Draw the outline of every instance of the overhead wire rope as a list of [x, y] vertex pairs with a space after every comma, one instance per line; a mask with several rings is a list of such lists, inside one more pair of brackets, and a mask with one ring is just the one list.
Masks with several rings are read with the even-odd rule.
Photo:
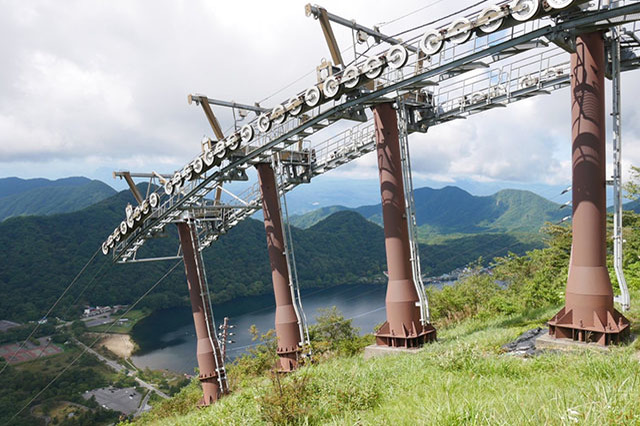
[[[102, 265], [87, 284], [68, 307], [63, 317], [67, 317], [71, 310], [76, 304], [80, 299], [85, 292], [91, 287], [93, 283], [101, 280], [96, 280], [99, 274], [103, 271], [106, 266], [112, 265], [112, 263], [106, 262], [102, 264]], [[41, 349], [39, 355], [35, 358], [40, 358], [51, 344], [52, 340], [50, 339], [47, 343], [44, 348]]]
[[[98, 254], [100, 251], [100, 247], [92, 256], [86, 264], [82, 268], [54, 303], [48, 310], [42, 318], [45, 319], [47, 318], [71, 288], [77, 281]], [[22, 343], [9, 359], [7, 359], [5, 364], [0, 371], [0, 376], [10, 363], [10, 362], [14, 360], [18, 353], [24, 348], [26, 344], [33, 336], [40, 327], [41, 324], [39, 320], [36, 325], [32, 331], [26, 339]]]
[[446, 0], [437, 0], [433, 2], [415, 10], [399, 17], [391, 20], [389, 21], [378, 23], [377, 26], [380, 27], [386, 26], [406, 18], [426, 9], [434, 6]]
[[471, 5], [451, 13], [443, 17], [437, 19], [411, 28], [397, 33], [391, 36], [389, 36], [394, 38], [401, 35], [423, 28], [427, 26], [432, 25], [467, 11], [482, 4], [487, 2], [489, 0], [481, 0]]
[[[19, 414], [27, 408], [58, 379], [67, 371], [90, 349], [103, 337], [99, 335], [92, 343], [84, 348], [81, 353], [76, 356], [72, 361], [50, 381], [16, 413], [9, 419], [8, 424], [12, 422]], [[141, 296], [115, 321], [108, 327], [105, 333], [107, 333], [141, 301], [149, 294], [168, 276], [184, 261], [180, 260], [173, 266], [158, 280]]]
[[[294, 85], [315, 72], [317, 72], [315, 68], [311, 69], [311, 70], [285, 86], [279, 89], [270, 95], [258, 101], [258, 104], [270, 99], [280, 93]], [[398, 21], [418, 12], [425, 9], [435, 5], [445, 0], [436, 0], [431, 4], [427, 5], [412, 12], [408, 14], [398, 17], [391, 21], [379, 24], [377, 26], [382, 26]], [[345, 54], [352, 50], [355, 50], [355, 46], [350, 46], [345, 49], [341, 50], [341, 54]], [[359, 57], [363, 56], [364, 54], [377, 45], [377, 43], [370, 46], [362, 53], [358, 54]], [[348, 63], [350, 64], [356, 61], [355, 60]]]
[[[108, 262], [105, 262], [96, 273], [89, 282], [82, 290], [79, 294], [74, 300], [68, 307], [63, 317], [68, 317], [71, 310], [76, 304], [87, 289], [95, 282], [98, 275], [103, 270], [106, 265], [112, 265]], [[35, 359], [39, 359], [46, 351], [53, 341], [52, 339], [49, 339], [45, 347], [41, 349], [39, 354]]]

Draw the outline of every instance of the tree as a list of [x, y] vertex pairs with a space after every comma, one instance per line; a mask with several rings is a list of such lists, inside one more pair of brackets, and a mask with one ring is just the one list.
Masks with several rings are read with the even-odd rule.
[[640, 199], [640, 168], [632, 165], [630, 170], [631, 174], [631, 179], [623, 185], [623, 188], [626, 193], [627, 198], [634, 200]]

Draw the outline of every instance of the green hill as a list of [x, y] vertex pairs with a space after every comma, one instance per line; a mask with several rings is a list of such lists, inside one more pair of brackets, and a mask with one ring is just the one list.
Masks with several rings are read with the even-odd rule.
[[[486, 233], [505, 233], [536, 234], [546, 221], [559, 221], [565, 213], [559, 210], [560, 205], [547, 200], [529, 191], [515, 190], [503, 190], [490, 196], [474, 196], [459, 188], [449, 186], [441, 189], [419, 188], [414, 191], [417, 223], [420, 237], [425, 241], [437, 241], [443, 236], [456, 236]], [[291, 217], [292, 224], [303, 228], [308, 227], [334, 212], [348, 209], [342, 206], [330, 206], [301, 215]], [[381, 204], [349, 209], [359, 213], [369, 220], [382, 225]]]
[[45, 179], [30, 179], [8, 178], [0, 179], [0, 221], [14, 216], [37, 215], [47, 215], [77, 211], [91, 205], [115, 194], [115, 190], [101, 181], [78, 177], [73, 177], [53, 181]]
[[[78, 212], [44, 216], [12, 217], [0, 223], [0, 295], [0, 319], [29, 320], [40, 318], [97, 249], [106, 236], [123, 218], [125, 204], [135, 202], [129, 191], [124, 191]], [[329, 216], [308, 229], [293, 229], [294, 244], [300, 281], [303, 287], [322, 287], [359, 282], [384, 281], [382, 273], [386, 269], [383, 232], [382, 228], [353, 211], [342, 211]], [[272, 292], [263, 223], [249, 218], [230, 231], [203, 253], [214, 303], [226, 302], [237, 297], [267, 294]], [[170, 267], [167, 263], [121, 264], [111, 265], [111, 259], [100, 254], [54, 314], [63, 315], [76, 298], [76, 307], [86, 303], [104, 305], [128, 303], [134, 301]], [[481, 256], [489, 258], [511, 251], [521, 253], [534, 246], [505, 234], [482, 234], [462, 237], [438, 244], [421, 246], [421, 258], [424, 274], [438, 275], [465, 265]], [[188, 304], [183, 272], [180, 267], [143, 302], [152, 309]], [[168, 237], [148, 242], [140, 251], [140, 257], [176, 253], [178, 245], [177, 233], [171, 226], [167, 231]], [[96, 283], [88, 282], [99, 271]], [[80, 294], [89, 283], [91, 289]]]
[[333, 205], [335, 206], [323, 207], [304, 214], [298, 215], [290, 215], [290, 221], [293, 226], [304, 229], [308, 228], [319, 222], [332, 214], [340, 211], [353, 210], [349, 208], [344, 206], [338, 205]]

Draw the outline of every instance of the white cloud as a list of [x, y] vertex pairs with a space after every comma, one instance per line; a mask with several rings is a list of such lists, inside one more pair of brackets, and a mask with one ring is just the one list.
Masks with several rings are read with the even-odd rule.
[[[0, 0], [0, 51], [4, 59], [0, 72], [0, 165], [5, 175], [58, 177], [70, 174], [103, 175], [105, 169], [121, 169], [170, 171], [181, 166], [199, 150], [199, 138], [211, 132], [201, 110], [186, 103], [187, 93], [201, 92], [212, 97], [250, 103], [260, 100], [314, 69], [322, 57], [330, 56], [318, 22], [304, 16], [305, 1], [254, 2], [164, 1], [113, 2], [102, 0], [59, 2], [45, 1], [20, 2]], [[430, 129], [426, 135], [415, 134], [410, 138], [413, 167], [416, 178], [446, 183], [458, 180], [534, 182], [552, 184], [565, 183], [569, 178], [569, 93], [567, 89], [551, 96], [536, 98]], [[347, 2], [328, 0], [321, 2], [329, 10], [367, 25], [388, 21], [424, 6], [424, 2], [378, 3], [362, 0]], [[640, 84], [634, 72], [623, 79], [625, 165], [640, 164], [640, 123], [635, 99], [640, 92]], [[331, 173], [335, 177], [377, 179], [376, 154], [370, 154]], [[409, 16], [382, 29], [390, 34], [451, 12], [451, 1]], [[298, 89], [314, 82], [311, 76], [264, 102], [266, 106], [287, 98]], [[341, 47], [351, 46], [351, 31], [335, 27]], [[224, 128], [232, 125], [229, 112], [218, 111]], [[457, 1], [454, 5], [462, 7], [474, 1]]]

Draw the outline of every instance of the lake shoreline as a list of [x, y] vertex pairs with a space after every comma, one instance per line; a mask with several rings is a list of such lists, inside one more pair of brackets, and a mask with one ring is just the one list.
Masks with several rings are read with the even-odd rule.
[[[132, 331], [132, 338], [140, 348], [130, 358], [138, 368], [164, 369], [191, 374], [196, 363], [195, 356], [195, 335], [191, 307], [179, 307], [156, 311], [139, 322]], [[337, 307], [347, 319], [353, 318], [354, 326], [360, 328], [362, 333], [370, 333], [376, 324], [383, 322], [385, 317], [384, 302], [386, 291], [386, 285], [379, 283], [354, 283], [344, 285], [309, 288], [302, 290], [303, 307], [309, 324], [315, 323], [315, 317], [320, 315], [319, 309]], [[216, 325], [220, 324], [224, 317], [229, 317], [231, 324], [235, 325], [233, 343], [227, 349], [227, 353], [231, 360], [245, 353], [257, 343], [252, 340], [248, 330], [250, 326], [255, 324], [262, 333], [274, 328], [275, 302], [273, 294], [239, 298], [213, 307]]]

